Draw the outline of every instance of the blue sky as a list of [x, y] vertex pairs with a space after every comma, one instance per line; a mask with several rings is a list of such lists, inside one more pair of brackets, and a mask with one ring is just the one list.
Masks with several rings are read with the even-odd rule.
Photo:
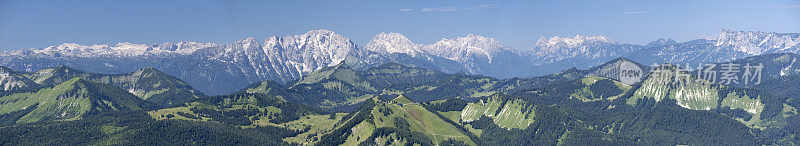
[[379, 32], [397, 32], [405, 35], [416, 43], [433, 43], [443, 38], [452, 38], [472, 33], [494, 38], [521, 51], [532, 47], [540, 36], [604, 35], [618, 42], [641, 44], [660, 38], [673, 38], [681, 42], [716, 33], [722, 29], [766, 31], [771, 32], [800, 32], [800, 0], [591, 0], [509, 1], [403, 0], [354, 1], [347, 0], [309, 1], [303, 0], [281, 1], [223, 1], [219, 0], [161, 1], [140, 0], [134, 1], [100, 0], [52, 1], [24, 0], [0, 0], [0, 50], [11, 50], [29, 48], [38, 48], [69, 42], [84, 44], [114, 44], [120, 42], [145, 43], [156, 43], [182, 41], [229, 43], [252, 36], [262, 40], [268, 36], [301, 34], [312, 29], [329, 29], [348, 37], [360, 45], [364, 45]]

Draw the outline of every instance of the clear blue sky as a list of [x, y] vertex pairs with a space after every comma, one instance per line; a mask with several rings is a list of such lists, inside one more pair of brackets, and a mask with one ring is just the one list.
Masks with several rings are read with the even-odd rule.
[[450, 38], [472, 33], [494, 38], [517, 49], [523, 50], [532, 47], [540, 36], [604, 35], [618, 42], [641, 44], [663, 37], [684, 41], [694, 39], [704, 35], [714, 34], [725, 28], [737, 30], [753, 30], [775, 32], [800, 32], [800, 0], [593, 0], [507, 1], [405, 0], [349, 1], [332, 0], [308, 1], [302, 0], [280, 1], [215, 1], [201, 0], [181, 1], [161, 0], [155, 1], [145, 0], [127, 1], [115, 0], [77, 1], [0, 0], [0, 50], [9, 50], [29, 48], [38, 48], [69, 42], [84, 44], [115, 44], [119, 42], [148, 43], [176, 42], [181, 40], [204, 42], [229, 43], [252, 36], [262, 40], [268, 36], [298, 34], [315, 29], [328, 29], [351, 38], [362, 46], [379, 32], [400, 32], [416, 43], [434, 43], [443, 37]]

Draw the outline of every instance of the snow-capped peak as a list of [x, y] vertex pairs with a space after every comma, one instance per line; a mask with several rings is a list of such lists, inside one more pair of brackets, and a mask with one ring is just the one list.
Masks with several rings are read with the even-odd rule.
[[529, 54], [533, 61], [538, 64], [551, 63], [566, 59], [578, 57], [591, 58], [602, 58], [602, 57], [618, 55], [617, 52], [623, 52], [624, 48], [619, 48], [617, 43], [603, 36], [587, 36], [577, 35], [573, 37], [563, 37], [555, 36], [551, 38], [540, 37], [536, 43], [535, 47], [530, 50]]
[[399, 33], [385, 33], [381, 32], [370, 41], [364, 48], [368, 50], [385, 54], [398, 53], [402, 53], [409, 54], [413, 56], [417, 54], [420, 50], [421, 45], [414, 44], [413, 42], [403, 35]]
[[667, 45], [676, 44], [678, 43], [674, 40], [670, 38], [660, 38], [660, 39], [653, 41], [647, 44], [647, 46], [660, 46]]
[[319, 49], [327, 51], [334, 51], [337, 49], [343, 49], [343, 51], [349, 51], [354, 48], [355, 48], [355, 44], [348, 38], [344, 36], [337, 34], [332, 31], [328, 30], [321, 29], [319, 30], [313, 30], [301, 35], [286, 36], [280, 37], [274, 36], [267, 39], [264, 46], [270, 48], [271, 46], [282, 45], [287, 45], [292, 47], [295, 49]]
[[177, 43], [167, 42], [161, 44], [157, 44], [153, 45], [154, 48], [158, 48], [160, 50], [178, 52], [182, 54], [189, 54], [195, 51], [200, 49], [212, 47], [217, 46], [217, 44], [213, 43], [204, 43], [185, 41], [181, 41]]
[[261, 46], [256, 39], [257, 38], [252, 37], [248, 37], [248, 38], [238, 41], [234, 43], [235, 46], [228, 49], [237, 49], [235, 50], [228, 50], [231, 51], [243, 51], [248, 54], [253, 54], [262, 53], [263, 55], [263, 51]]
[[729, 47], [734, 50], [744, 52], [751, 55], [758, 55], [766, 53], [779, 53], [788, 52], [797, 53], [800, 49], [800, 33], [783, 33], [769, 32], [747, 31], [735, 31], [724, 29], [717, 35], [709, 38], [710, 39], [716, 40], [715, 46]]
[[127, 42], [118, 43], [113, 46], [106, 44], [84, 45], [73, 43], [66, 43], [55, 46], [51, 46], [40, 49], [32, 49], [12, 51], [10, 54], [19, 54], [19, 55], [28, 53], [43, 54], [53, 56], [91, 57], [104, 56], [115, 56], [119, 57], [124, 56], [138, 56], [148, 54], [162, 54], [167, 53], [190, 54], [197, 50], [217, 46], [213, 43], [202, 43], [181, 41], [183, 42], [175, 43], [168, 42], [161, 44], [155, 44], [151, 45], [143, 44], [138, 44]]
[[248, 37], [248, 38], [238, 41], [239, 42], [256, 42], [256, 38], [254, 37]]
[[587, 36], [577, 35], [573, 37], [563, 37], [555, 36], [551, 38], [547, 39], [543, 37], [540, 37], [536, 44], [536, 46], [541, 47], [556, 47], [554, 46], [562, 47], [566, 47], [571, 48], [576, 47], [582, 45], [586, 43], [604, 43], [615, 44], [617, 43], [613, 41], [604, 36], [600, 36], [596, 35], [592, 36]]
[[356, 46], [349, 38], [335, 33], [329, 30], [320, 29], [310, 31], [302, 35], [298, 35], [279, 37], [274, 36], [267, 39], [264, 44], [264, 51], [268, 57], [276, 62], [286, 62], [287, 66], [291, 66], [298, 70], [299, 74], [311, 72], [324, 67], [337, 65], [345, 59], [349, 54], [359, 54], [360, 52]]
[[473, 34], [469, 34], [464, 37], [459, 37], [454, 39], [450, 39], [444, 38], [436, 43], [424, 46], [423, 49], [427, 52], [439, 56], [453, 60], [458, 60], [456, 61], [467, 59], [471, 55], [480, 55], [488, 57], [490, 60], [498, 53], [502, 52], [506, 52], [517, 53], [516, 51], [509, 47], [495, 40], [495, 39]]
[[120, 43], [117, 43], [115, 47], [111, 47], [111, 49], [115, 50], [124, 51], [128, 51], [143, 52], [151, 49], [151, 47], [145, 44], [135, 44], [128, 42], [124, 42]]
[[260, 45], [256, 39], [255, 37], [248, 37], [248, 38], [235, 42], [235, 44], [241, 45], [245, 47], [251, 46], [255, 46], [260, 47]]

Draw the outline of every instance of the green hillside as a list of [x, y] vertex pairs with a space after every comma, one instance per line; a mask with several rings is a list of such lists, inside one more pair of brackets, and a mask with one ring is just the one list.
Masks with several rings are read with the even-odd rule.
[[79, 77], [93, 82], [116, 86], [141, 98], [161, 106], [165, 106], [177, 104], [181, 104], [185, 102], [196, 98], [206, 96], [194, 89], [186, 83], [176, 78], [159, 71], [153, 68], [145, 68], [135, 72], [120, 74], [105, 74], [89, 73], [63, 66], [50, 68], [44, 69], [32, 72], [23, 73], [25, 77], [42, 86], [53, 86], [74, 78]]
[[374, 96], [383, 97], [395, 97], [399, 95], [403, 95], [411, 100], [424, 102], [452, 98], [466, 98], [473, 99], [498, 93], [508, 93], [520, 90], [541, 87], [551, 83], [567, 81], [576, 77], [569, 74], [558, 74], [540, 77], [530, 78], [495, 79], [490, 77], [459, 74], [445, 74], [429, 69], [407, 67], [394, 63], [388, 63], [380, 66], [362, 71], [354, 70], [343, 63], [336, 66], [325, 68], [307, 75], [296, 81], [282, 85], [269, 81], [253, 84], [241, 91], [248, 93], [262, 93], [283, 98], [287, 100], [320, 107], [326, 109], [333, 109], [339, 111], [348, 111], [354, 109], [357, 104]]
[[446, 140], [451, 142], [456, 141], [467, 144], [472, 145], [476, 144], [470, 136], [455, 125], [447, 122], [439, 117], [434, 113], [428, 110], [419, 103], [414, 102], [404, 97], [400, 96], [392, 100], [381, 100], [372, 98], [363, 103], [361, 107], [356, 111], [347, 116], [343, 123], [331, 132], [323, 136], [320, 145], [344, 145], [373, 144], [384, 145], [393, 144], [397, 145], [412, 144], [430, 145], [444, 143]]
[[71, 121], [22, 124], [0, 128], [0, 145], [59, 145], [64, 144], [87, 145], [286, 145], [290, 144], [282, 141], [283, 135], [294, 135], [296, 131], [273, 127], [253, 128], [240, 128], [224, 124], [209, 122], [202, 122], [182, 120], [154, 120], [143, 111], [129, 111], [127, 112], [107, 112], [100, 114], [87, 116], [79, 120]]
[[17, 93], [0, 97], [0, 115], [2, 122], [7, 124], [20, 123], [29, 123], [43, 121], [68, 121], [80, 119], [87, 114], [95, 114], [100, 112], [113, 111], [140, 110], [148, 109], [154, 107], [149, 103], [127, 92], [109, 85], [105, 85], [96, 83], [79, 78], [74, 78], [51, 87], [42, 88], [36, 92], [22, 93]]
[[[770, 127], [777, 121], [783, 121], [782, 115], [789, 114], [796, 108], [786, 104], [787, 98], [775, 95], [755, 89], [749, 88], [740, 88], [714, 84], [710, 84], [691, 75], [686, 78], [679, 78], [672, 74], [651, 74], [632, 95], [626, 102], [630, 105], [636, 105], [638, 101], [652, 99], [657, 102], [668, 101], [673, 102], [683, 108], [694, 110], [706, 110], [722, 112], [724, 114], [737, 115], [734, 117], [751, 127], [762, 129]], [[733, 114], [732, 111], [740, 111], [745, 111], [741, 114]], [[688, 79], [681, 82], [676, 81], [679, 79]], [[669, 69], [674, 71], [674, 67]]]
[[196, 90], [186, 83], [175, 77], [169, 75], [153, 68], [145, 68], [135, 72], [122, 74], [104, 75], [94, 75], [89, 77], [88, 79], [95, 82], [117, 86], [130, 92], [140, 98], [157, 104], [163, 106], [181, 104], [194, 99], [205, 96], [204, 94]]
[[594, 130], [591, 124], [576, 118], [561, 111], [556, 107], [537, 104], [528, 99], [515, 97], [502, 94], [495, 94], [470, 103], [463, 104], [460, 102], [434, 102], [428, 103], [432, 110], [452, 121], [467, 131], [479, 136], [483, 143], [489, 145], [574, 145], [578, 144], [583, 145], [596, 145], [600, 144], [607, 145], [611, 144], [618, 145], [629, 145], [636, 144], [636, 142], [615, 135]]
[[331, 130], [334, 126], [346, 114], [329, 113], [325, 112], [318, 108], [286, 101], [282, 99], [262, 94], [237, 93], [236, 94], [206, 97], [176, 107], [156, 110], [147, 112], [151, 117], [158, 120], [182, 120], [202, 122], [217, 123], [245, 129], [281, 129], [291, 131], [291, 134], [279, 136], [284, 142], [291, 143], [309, 144], [318, 141], [322, 134]]

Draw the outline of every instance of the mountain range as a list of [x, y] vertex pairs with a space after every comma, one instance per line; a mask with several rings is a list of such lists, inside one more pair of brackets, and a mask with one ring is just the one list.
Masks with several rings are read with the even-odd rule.
[[0, 53], [0, 65], [16, 70], [31, 71], [62, 65], [91, 72], [116, 74], [136, 71], [141, 68], [152, 67], [183, 80], [205, 94], [216, 95], [232, 93], [252, 83], [270, 80], [282, 84], [299, 78], [314, 71], [344, 63], [357, 70], [362, 70], [389, 62], [396, 62], [406, 66], [428, 68], [447, 73], [461, 73], [482, 75], [499, 78], [528, 77], [543, 75], [564, 70], [569, 67], [588, 68], [611, 59], [622, 57], [644, 64], [663, 63], [695, 63], [723, 62], [755, 55], [771, 53], [800, 53], [800, 34], [724, 30], [712, 37], [683, 42], [679, 42], [669, 39], [660, 39], [644, 45], [618, 43], [604, 36], [585, 36], [540, 38], [532, 49], [515, 49], [495, 39], [473, 34], [455, 38], [445, 38], [433, 44], [418, 44], [398, 33], [380, 33], [365, 45], [358, 45], [346, 37], [328, 30], [313, 30], [304, 34], [285, 36], [273, 36], [260, 41], [252, 37], [229, 44], [186, 42], [155, 44], [150, 45], [144, 44], [122, 43], [114, 45], [82, 45], [70, 43], [36, 49], [27, 49]]
[[[752, 56], [720, 63], [765, 64], [763, 84], [751, 86], [708, 83], [688, 72], [688, 80], [680, 82], [677, 76], [647, 71], [653, 68], [620, 56], [588, 69], [572, 68], [546, 75], [527, 78], [500, 78], [464, 73], [448, 73], [424, 67], [413, 67], [391, 62], [360, 69], [344, 63], [324, 67], [282, 84], [275, 81], [264, 81], [251, 84], [232, 94], [207, 96], [193, 89], [191, 85], [154, 68], [143, 68], [130, 73], [112, 74], [90, 73], [64, 66], [53, 67], [34, 71], [17, 71], [1, 67], [6, 77], [1, 85], [7, 88], [0, 92], [0, 143], [37, 144], [63, 143], [86, 144], [180, 144], [321, 145], [404, 145], [408, 144], [431, 145], [760, 145], [769, 144], [790, 145], [798, 143], [800, 116], [795, 108], [800, 105], [796, 96], [799, 88], [794, 86], [797, 70], [792, 63], [799, 55], [792, 53], [776, 53]], [[620, 80], [620, 66], [633, 65], [644, 70], [639, 83], [627, 84]], [[677, 65], [663, 64], [657, 68], [680, 71]]]

